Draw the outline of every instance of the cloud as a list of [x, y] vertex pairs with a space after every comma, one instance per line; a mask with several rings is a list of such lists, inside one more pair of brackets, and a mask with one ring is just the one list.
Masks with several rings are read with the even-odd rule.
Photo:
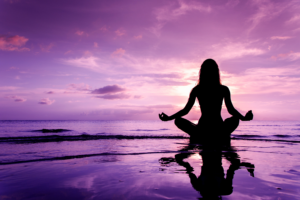
[[260, 48], [249, 47], [251, 43], [252, 42], [242, 43], [236, 43], [231, 42], [227, 43], [222, 43], [215, 45], [212, 46], [212, 50], [213, 49], [211, 54], [215, 55], [214, 57], [221, 59], [230, 59], [237, 58], [250, 55], [255, 56], [260, 55], [265, 53], [265, 50], [259, 49]]
[[116, 93], [126, 91], [126, 89], [121, 87], [117, 85], [110, 85], [97, 89], [94, 90], [90, 93], [93, 94], [103, 94]]
[[97, 48], [98, 48], [98, 43], [96, 42], [94, 42], [94, 47]]
[[284, 1], [277, 3], [273, 2], [275, 1], [265, 0], [253, 0], [252, 2], [254, 6], [256, 6], [258, 10], [249, 20], [252, 24], [248, 30], [248, 32], [250, 32], [259, 24], [263, 21], [265, 20], [269, 20], [280, 14], [281, 12], [287, 8], [292, 5], [293, 1], [288, 3]]
[[140, 95], [139, 95], [134, 95], [133, 98], [136, 99], [140, 99], [144, 97]]
[[73, 51], [69, 50], [64, 53], [66, 55], [72, 52]]
[[115, 31], [116, 35], [118, 36], [122, 36], [126, 33], [125, 30], [121, 29], [119, 29]]
[[118, 49], [111, 54], [113, 56], [111, 57], [122, 56], [125, 54], [125, 50], [121, 48]]
[[15, 102], [24, 102], [28, 99], [22, 98], [24, 97], [14, 96], [9, 96], [5, 98], [13, 99]]
[[293, 61], [298, 60], [300, 57], [300, 52], [294, 52], [292, 51], [288, 53], [279, 54], [275, 56], [272, 56], [271, 59], [276, 60], [278, 59], [282, 60], [286, 60]]
[[129, 99], [131, 96], [128, 94], [123, 93], [120, 93], [116, 94], [107, 94], [99, 96], [95, 96], [96, 98], [100, 98], [110, 100], [125, 99]]
[[[181, 81], [166, 79], [154, 79], [153, 82], [155, 82], [159, 84], [159, 85], [166, 86], [185, 86], [190, 85], [190, 82], [185, 81]], [[151, 80], [150, 82], [152, 82]]]
[[16, 36], [8, 36], [0, 35], [0, 49], [6, 51], [28, 51], [31, 49], [21, 46], [24, 46], [28, 40], [29, 39], [22, 36], [14, 35]]
[[91, 91], [91, 87], [87, 84], [83, 83], [77, 84], [71, 83], [73, 84], [69, 84], [67, 89], [66, 90], [65, 92], [64, 90], [64, 94], [88, 94], [86, 93]]
[[285, 40], [290, 39], [293, 37], [287, 36], [272, 36], [271, 39], [274, 40]]
[[134, 75], [132, 76], [143, 77], [159, 78], [178, 78], [178, 79], [182, 78], [182, 74], [176, 73], [172, 72], [174, 73], [155, 73], [139, 74]]
[[75, 34], [80, 36], [84, 35], [84, 31], [77, 30], [75, 33]]
[[155, 15], [157, 20], [157, 23], [152, 27], [149, 30], [157, 36], [159, 36], [160, 35], [159, 30], [163, 28], [168, 21], [176, 20], [179, 17], [186, 14], [189, 11], [198, 10], [196, 11], [205, 12], [210, 12], [211, 10], [210, 6], [204, 6], [200, 3], [196, 1], [192, 1], [186, 2], [183, 0], [178, 0], [179, 7], [175, 8], [173, 3], [163, 7], [157, 8], [154, 12]]
[[210, 6], [204, 6], [200, 3], [196, 1], [184, 2], [186, 1], [180, 0], [178, 1], [179, 7], [174, 9], [173, 10], [173, 5], [170, 5], [156, 9], [155, 11], [156, 19], [159, 21], [168, 21], [173, 20], [182, 15], [184, 15], [189, 11], [195, 10], [199, 11], [210, 12], [211, 10]]
[[50, 105], [54, 103], [55, 101], [56, 100], [51, 100], [48, 98], [44, 98], [42, 99], [37, 103], [44, 105]]
[[139, 36], [134, 36], [134, 39], [142, 39], [142, 35], [137, 35]]
[[177, 108], [179, 107], [171, 104], [156, 104], [154, 105], [142, 105], [144, 106], [136, 105], [119, 105], [119, 107], [137, 108], [141, 108], [154, 109], [172, 109]]
[[290, 19], [285, 23], [291, 24], [289, 23], [299, 23], [300, 21], [300, 15], [295, 15]]
[[109, 31], [107, 30], [109, 29], [105, 26], [104, 26], [99, 29], [103, 32]]
[[16, 90], [20, 87], [10, 86], [2, 86], [1, 85], [0, 90]]
[[98, 58], [93, 56], [88, 56], [90, 57], [85, 57], [70, 59], [65, 59], [62, 61], [66, 64], [74, 66], [79, 67], [87, 68], [91, 70], [97, 70], [97, 69], [99, 66], [96, 61], [99, 60]]
[[46, 52], [50, 52], [50, 49], [55, 45], [53, 43], [49, 43], [51, 44], [44, 46], [46, 45], [40, 45], [41, 51]]
[[49, 91], [45, 94], [54, 94], [54, 92], [53, 91]]
[[226, 76], [222, 76], [222, 83], [229, 86], [232, 90], [232, 94], [263, 94], [274, 93], [289, 94], [293, 94], [300, 93], [300, 68], [284, 67], [280, 68], [252, 68], [247, 70], [242, 74], [236, 75], [223, 73]]
[[81, 91], [90, 91], [91, 89], [89, 85], [87, 84], [82, 83], [78, 84], [76, 84], [72, 83], [71, 85], [70, 83], [68, 89], [72, 89], [71, 90], [73, 89]]

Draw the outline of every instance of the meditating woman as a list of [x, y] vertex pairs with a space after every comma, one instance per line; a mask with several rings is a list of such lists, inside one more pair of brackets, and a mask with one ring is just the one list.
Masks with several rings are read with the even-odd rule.
[[[159, 114], [159, 118], [163, 121], [167, 121], [175, 119], [175, 125], [180, 129], [190, 135], [191, 142], [222, 141], [230, 141], [230, 134], [239, 126], [239, 120], [248, 121], [253, 119], [253, 115], [250, 109], [245, 116], [244, 116], [235, 109], [231, 101], [230, 91], [227, 86], [221, 84], [219, 68], [216, 62], [212, 59], [207, 59], [202, 63], [199, 74], [199, 80], [197, 85], [192, 89], [186, 106], [181, 110], [173, 115], [169, 116], [164, 113]], [[200, 105], [201, 112], [202, 114], [197, 125], [181, 117], [189, 113], [195, 102], [196, 97]], [[221, 112], [223, 99], [228, 111], [233, 116], [222, 121]]]

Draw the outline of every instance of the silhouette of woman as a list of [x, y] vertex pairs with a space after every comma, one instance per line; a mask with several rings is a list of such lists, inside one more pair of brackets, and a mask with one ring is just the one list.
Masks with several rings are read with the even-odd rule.
[[[230, 91], [227, 86], [221, 84], [219, 69], [217, 63], [212, 59], [207, 59], [202, 63], [199, 74], [199, 80], [197, 85], [192, 89], [186, 106], [181, 110], [173, 115], [169, 116], [164, 113], [159, 114], [159, 118], [163, 121], [167, 121], [175, 119], [175, 125], [180, 129], [190, 135], [191, 142], [197, 142], [215, 141], [217, 140], [221, 142], [228, 141], [230, 142], [230, 134], [239, 126], [239, 120], [245, 121], [249, 121], [253, 119], [253, 115], [251, 110], [244, 116], [239, 113], [234, 107], [231, 101]], [[195, 102], [196, 97], [200, 105], [201, 112], [202, 114], [197, 125], [181, 117], [189, 113]], [[223, 100], [224, 99], [228, 112], [233, 116], [222, 121], [221, 112]]]

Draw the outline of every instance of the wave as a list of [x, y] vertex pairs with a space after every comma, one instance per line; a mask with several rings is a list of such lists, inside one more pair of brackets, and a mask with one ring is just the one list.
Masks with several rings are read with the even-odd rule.
[[46, 158], [37, 159], [25, 160], [19, 160], [7, 162], [0, 162], [0, 165], [5, 165], [16, 164], [27, 163], [45, 161], [49, 161], [64, 160], [80, 158], [84, 158], [97, 156], [101, 156], [120, 155], [138, 155], [149, 154], [168, 153], [178, 153], [178, 151], [161, 151], [157, 152], [147, 152], [129, 153], [109, 153], [107, 152], [103, 153], [87, 154], [75, 155], [65, 156]]
[[58, 135], [39, 136], [35, 136], [15, 137], [0, 137], [0, 143], [31, 143], [52, 142], [73, 141], [95, 140], [106, 139], [159, 139], [185, 139], [190, 137], [180, 136], [169, 136], [159, 135], [157, 136], [153, 135], [143, 136], [123, 135], [94, 135], [82, 134], [80, 135], [68, 135], [70, 136]]
[[168, 129], [164, 128], [162, 129], [155, 130], [147, 129], [143, 129], [129, 130], [132, 131], [159, 131], [170, 130]]
[[50, 133], [58, 133], [70, 131], [72, 130], [64, 129], [41, 129], [39, 130], [33, 130], [30, 132], [35, 132]]
[[288, 135], [283, 135], [277, 134], [279, 135], [274, 135], [272, 136], [284, 138], [292, 137], [294, 136]]
[[267, 136], [257, 135], [238, 135], [234, 134], [231, 136], [238, 137], [245, 137], [246, 138], [257, 137], [262, 138], [260, 137], [265, 137]]
[[285, 126], [283, 125], [242, 125], [245, 126]]
[[271, 139], [265, 139], [255, 138], [251, 138], [235, 137], [230, 138], [233, 140], [248, 140], [259, 141], [274, 142], [281, 142], [296, 143], [300, 143], [300, 141], [296, 140], [287, 140]]

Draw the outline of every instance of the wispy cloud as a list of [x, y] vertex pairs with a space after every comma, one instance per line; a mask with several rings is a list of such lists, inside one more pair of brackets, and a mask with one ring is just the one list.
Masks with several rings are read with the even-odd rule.
[[125, 35], [125, 33], [126, 33], [124, 29], [119, 29], [115, 31], [116, 35], [120, 37], [121, 36]]
[[48, 45], [40, 45], [40, 48], [42, 52], [50, 52], [50, 50], [54, 45], [55, 44], [51, 43]]
[[78, 67], [88, 68], [86, 69], [94, 70], [98, 69], [99, 66], [97, 62], [99, 60], [98, 58], [93, 56], [90, 56], [88, 57], [75, 58], [65, 59], [63, 61], [64, 63], [70, 65]]
[[265, 53], [265, 50], [255, 47], [251, 47], [251, 42], [246, 42], [244, 43], [240, 42], [236, 43], [232, 42], [226, 42], [218, 44], [212, 46], [212, 51], [211, 55], [214, 55], [214, 58], [225, 59], [223, 60], [237, 58], [250, 55], [255, 56], [260, 55]]
[[149, 30], [159, 37], [160, 33], [160, 29], [162, 29], [168, 21], [176, 20], [179, 17], [186, 14], [189, 10], [190, 11], [196, 10], [202, 12], [208, 12], [212, 11], [210, 6], [205, 6], [202, 4], [196, 1], [191, 1], [187, 2], [183, 0], [178, 0], [176, 5], [174, 7], [174, 3], [158, 8], [154, 11], [154, 14], [157, 20], [157, 23], [152, 27]]
[[300, 15], [298, 14], [295, 15], [285, 23], [289, 24], [296, 23], [296, 24], [300, 23]]
[[253, 0], [251, 1], [254, 6], [257, 7], [257, 12], [250, 17], [249, 20], [252, 23], [248, 30], [248, 32], [250, 32], [259, 24], [263, 21], [272, 19], [273, 18], [276, 16], [277, 16], [294, 3], [292, 2], [287, 2], [283, 1], [281, 2], [277, 2], [269, 0]]
[[28, 40], [29, 39], [22, 36], [14, 35], [16, 36], [10, 36], [0, 35], [0, 49], [6, 51], [28, 51], [31, 49], [21, 46], [24, 46]]
[[121, 48], [118, 49], [111, 54], [113, 56], [111, 57], [122, 56], [125, 54], [125, 50]]
[[289, 94], [293, 94], [300, 93], [300, 88], [298, 87], [300, 83], [300, 68], [285, 67], [283, 68], [252, 68], [247, 70], [243, 73], [238, 75], [233, 75], [227, 74], [222, 78], [222, 82], [226, 85], [230, 86], [234, 94], [263, 94], [274, 93]]
[[134, 36], [134, 39], [138, 39], [136, 40], [142, 39], [143, 36], [142, 35], [141, 35]]
[[168, 21], [173, 20], [182, 15], [184, 15], [189, 11], [195, 10], [203, 12], [209, 12], [211, 11], [211, 7], [209, 6], [204, 6], [200, 3], [196, 1], [191, 1], [187, 2], [183, 0], [180, 0], [178, 1], [179, 7], [174, 8], [173, 4], [162, 7], [155, 10], [156, 19], [159, 21]]
[[7, 90], [8, 91], [15, 90], [19, 89], [19, 87], [13, 86], [0, 86], [0, 90]]
[[279, 59], [280, 60], [285, 60], [294, 61], [299, 59], [300, 57], [300, 52], [296, 52], [290, 51], [292, 52], [279, 54], [275, 56], [270, 57], [272, 58], [271, 59], [275, 60]]
[[96, 98], [100, 98], [110, 100], [115, 100], [124, 99], [128, 99], [132, 96], [131, 95], [123, 93], [119, 93], [117, 94], [107, 94], [99, 96], [95, 96]]
[[71, 90], [73, 89], [81, 91], [90, 91], [91, 89], [91, 87], [87, 84], [83, 83], [79, 84], [75, 84], [73, 83], [68, 85], [68, 89], [72, 89]]
[[126, 89], [118, 85], [109, 85], [107, 86], [93, 90], [93, 91], [90, 92], [93, 94], [101, 94], [116, 93], [126, 91]]
[[92, 91], [91, 90], [91, 94], [100, 94], [100, 96], [95, 96], [96, 98], [100, 98], [110, 100], [124, 99], [128, 99], [132, 96], [126, 93], [122, 93], [128, 89], [122, 87], [118, 85], [109, 85], [101, 88], [96, 89]]
[[84, 31], [78, 30], [74, 33], [79, 36], [82, 36], [86, 33]]
[[22, 98], [24, 97], [14, 96], [7, 96], [6, 98], [12, 99], [16, 102], [24, 102], [28, 99]]
[[271, 40], [285, 40], [290, 39], [293, 37], [287, 36], [273, 36], [272, 35]]
[[51, 100], [48, 98], [44, 98], [42, 99], [37, 103], [44, 105], [50, 105], [54, 103], [55, 101], [56, 100]]
[[91, 87], [87, 84], [83, 83], [77, 84], [71, 83], [73, 84], [69, 84], [66, 90], [67, 91], [62, 92], [65, 94], [86, 94], [90, 92], [91, 91]]

